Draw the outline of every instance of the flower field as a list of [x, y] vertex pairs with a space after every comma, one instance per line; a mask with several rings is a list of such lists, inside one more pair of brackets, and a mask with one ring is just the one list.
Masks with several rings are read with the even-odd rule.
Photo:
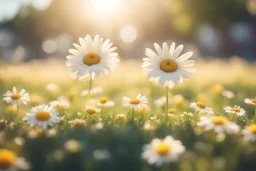
[[[37, 171], [76, 170], [102, 170], [153, 171], [157, 170], [190, 171], [245, 171], [255, 170], [256, 152], [256, 125], [255, 110], [256, 82], [255, 77], [256, 69], [255, 64], [250, 64], [235, 57], [227, 61], [194, 59], [196, 72], [191, 75], [190, 79], [177, 84], [166, 93], [165, 88], [158, 86], [156, 82], [149, 82], [147, 77], [141, 68], [142, 60], [132, 60], [122, 61], [117, 65], [117, 70], [105, 77], [101, 76], [93, 80], [88, 79], [78, 80], [74, 74], [70, 74], [64, 61], [49, 60], [28, 62], [20, 65], [13, 65], [1, 64], [0, 75], [0, 86], [1, 94], [5, 94], [9, 90], [10, 101], [6, 98], [0, 102], [1, 113], [0, 130], [0, 170], [33, 170]], [[168, 111], [166, 107], [166, 97], [168, 97]], [[20, 102], [11, 104], [16, 99], [20, 99]], [[13, 86], [18, 90], [12, 90]], [[18, 93], [23, 89], [23, 93]]]

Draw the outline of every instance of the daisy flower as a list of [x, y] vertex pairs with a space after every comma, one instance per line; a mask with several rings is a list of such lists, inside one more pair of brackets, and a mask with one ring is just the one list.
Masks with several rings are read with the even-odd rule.
[[100, 109], [96, 108], [92, 106], [86, 106], [84, 110], [89, 114], [92, 115], [96, 114], [96, 113], [100, 112]]
[[244, 98], [244, 102], [247, 104], [256, 105], [256, 99], [254, 98], [248, 99], [250, 98], [246, 98], [245, 100]]
[[198, 112], [202, 113], [213, 114], [213, 112], [211, 108], [206, 107], [206, 105], [202, 102], [195, 102], [197, 103], [192, 103], [191, 102], [190, 107], [193, 108]]
[[181, 52], [183, 49], [183, 45], [179, 45], [176, 49], [175, 47], [175, 43], [173, 42], [169, 48], [166, 42], [164, 42], [162, 48], [157, 44], [155, 42], [154, 46], [156, 50], [156, 52], [152, 50], [147, 48], [145, 53], [147, 57], [143, 59], [144, 63], [143, 61], [142, 67], [145, 72], [148, 76], [150, 78], [152, 78], [156, 80], [160, 86], [168, 86], [169, 88], [173, 88], [174, 84], [176, 84], [184, 79], [188, 79], [190, 74], [194, 72], [196, 70], [191, 67], [194, 65], [195, 61], [193, 60], [188, 60], [193, 54], [192, 52], [188, 52], [180, 56]]
[[232, 91], [225, 90], [222, 92], [222, 96], [226, 97], [226, 98], [230, 99], [234, 98], [235, 95], [234, 94]]
[[147, 112], [148, 114], [149, 108], [147, 105], [146, 107], [145, 107], [138, 109], [137, 113], [138, 111], [138, 114], [145, 115]]
[[252, 141], [252, 142], [256, 141], [256, 124], [251, 124], [253, 125], [248, 126], [243, 130], [242, 131], [243, 136], [244, 134], [244, 139], [247, 141]]
[[240, 129], [238, 125], [229, 121], [226, 117], [222, 116], [212, 116], [210, 117], [202, 116], [197, 124], [199, 126], [204, 127], [205, 131], [214, 130], [216, 131], [214, 132], [221, 133], [234, 134], [239, 132]]
[[87, 34], [85, 38], [79, 38], [80, 45], [76, 44], [74, 44], [74, 45], [76, 49], [71, 49], [68, 51], [72, 54], [68, 56], [67, 57], [66, 65], [72, 67], [72, 68], [71, 72], [75, 72], [80, 77], [84, 76], [88, 78], [88, 74], [92, 80], [102, 74], [106, 75], [111, 71], [113, 71], [116, 67], [119, 60], [117, 57], [118, 55], [115, 51], [116, 47], [112, 47], [111, 48], [112, 44], [109, 40], [103, 41], [103, 38], [100, 38], [97, 34], [93, 39], [88, 35]]
[[60, 117], [56, 116], [58, 115], [58, 112], [55, 112], [52, 106], [44, 105], [38, 105], [40, 106], [36, 106], [31, 109], [30, 112], [27, 113], [25, 120], [27, 120], [29, 125], [34, 126], [34, 125], [38, 125], [42, 127], [42, 128], [46, 130], [48, 126], [50, 126], [54, 123], [58, 123], [60, 121]]
[[226, 113], [230, 113], [235, 114], [239, 116], [244, 116], [245, 114], [245, 110], [239, 106], [236, 105], [233, 107], [228, 106], [224, 108], [224, 109]]
[[144, 145], [143, 149], [142, 158], [146, 160], [150, 164], [155, 164], [156, 166], [160, 166], [164, 163], [173, 162], [177, 161], [180, 157], [181, 154], [185, 151], [185, 147], [182, 145], [181, 141], [177, 140], [170, 136], [168, 136], [164, 138], [166, 139], [160, 140], [162, 139], [153, 139], [151, 143], [149, 144]]
[[114, 117], [119, 120], [120, 119], [125, 119], [125, 115], [123, 114], [118, 114]]
[[24, 104], [28, 104], [26, 103], [30, 100], [29, 95], [30, 94], [25, 91], [27, 90], [22, 89], [19, 93], [16, 88], [16, 87], [13, 87], [12, 92], [10, 91], [8, 91], [4, 94], [2, 95], [4, 96], [3, 99], [5, 101], [8, 103], [10, 103], [18, 105], [20, 101], [21, 102]]
[[112, 101], [111, 101], [106, 97], [102, 97], [98, 100], [100, 101], [96, 104], [99, 106], [104, 107], [112, 107], [116, 104]]
[[166, 97], [162, 96], [164, 97], [159, 98], [154, 101], [154, 105], [157, 107], [159, 107], [163, 106], [166, 102]]
[[126, 96], [125, 95], [122, 99], [122, 104], [123, 106], [131, 108], [137, 111], [139, 109], [145, 107], [147, 107], [147, 104], [146, 104], [148, 101], [146, 97], [147, 96], [142, 96], [140, 93], [136, 98], [132, 99]]
[[62, 96], [57, 99], [59, 100], [52, 101], [50, 102], [50, 106], [52, 106], [57, 109], [65, 109], [69, 107], [70, 105], [70, 104], [67, 98], [63, 96]]
[[0, 148], [0, 170], [3, 171], [12, 171], [25, 170], [29, 170], [30, 166], [29, 163], [27, 163], [25, 159], [21, 157], [18, 157], [16, 153], [13, 151], [8, 149], [2, 148]]

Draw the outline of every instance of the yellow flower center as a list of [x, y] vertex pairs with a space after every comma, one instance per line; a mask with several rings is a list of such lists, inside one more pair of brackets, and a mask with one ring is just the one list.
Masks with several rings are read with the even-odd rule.
[[199, 107], [204, 109], [206, 106], [203, 102], [198, 102], [195, 104]]
[[140, 100], [136, 99], [131, 99], [130, 101], [130, 105], [131, 104], [135, 105], [140, 103]]
[[175, 113], [176, 111], [176, 109], [172, 108], [170, 110], [169, 108], [169, 113]]
[[124, 117], [124, 115], [116, 115], [116, 119], [123, 119]]
[[238, 112], [240, 112], [240, 109], [238, 108], [231, 108], [231, 111]]
[[163, 142], [161, 143], [155, 147], [155, 152], [159, 155], [163, 156], [167, 154], [168, 154], [168, 153], [171, 149], [172, 148], [171, 145], [167, 144]]
[[42, 121], [46, 121], [50, 119], [51, 115], [48, 111], [38, 111], [37, 113], [36, 111], [35, 117], [37, 120]]
[[139, 114], [143, 114], [147, 113], [148, 109], [147, 111], [147, 108], [143, 107], [145, 108], [140, 108], [138, 111]]
[[11, 97], [12, 100], [19, 100], [21, 97], [21, 95], [19, 94], [12, 94]]
[[178, 67], [176, 62], [173, 60], [169, 59], [165, 59], [161, 61], [160, 65], [160, 69], [165, 72], [172, 72], [176, 71]]
[[96, 110], [92, 108], [89, 108], [85, 111], [91, 115], [95, 114], [96, 112]]
[[228, 123], [228, 121], [225, 117], [221, 116], [213, 116], [211, 119], [212, 123], [216, 125], [224, 125]]
[[99, 102], [100, 100], [100, 103], [104, 104], [109, 101], [109, 99], [105, 97], [101, 97], [103, 98], [100, 98]]
[[11, 112], [15, 112], [16, 110], [16, 106], [12, 105], [11, 105], [7, 107], [7, 111]]
[[97, 54], [93, 53], [88, 53], [88, 54], [84, 56], [83, 60], [84, 64], [91, 66], [90, 65], [98, 64], [100, 62], [100, 58]]
[[253, 134], [256, 134], [256, 124], [254, 124], [249, 127], [249, 131]]
[[7, 149], [0, 149], [0, 170], [9, 168], [14, 165], [17, 158], [16, 154], [14, 152]]
[[256, 99], [250, 99], [252, 103], [256, 103]]

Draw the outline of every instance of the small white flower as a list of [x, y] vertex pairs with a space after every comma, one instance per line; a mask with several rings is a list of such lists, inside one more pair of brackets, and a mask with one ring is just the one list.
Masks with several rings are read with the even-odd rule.
[[[100, 87], [94, 87], [96, 88], [92, 88], [90, 91], [90, 94], [93, 95], [94, 94], [98, 94], [102, 92], [104, 90]], [[89, 90], [87, 89], [85, 90], [83, 90], [80, 95], [83, 96], [87, 96], [89, 92]]]
[[224, 108], [224, 109], [226, 113], [230, 113], [235, 114], [239, 116], [244, 116], [245, 114], [245, 110], [239, 106], [236, 105], [233, 107], [228, 106]]
[[115, 102], [111, 101], [106, 97], [102, 97], [98, 100], [100, 101], [96, 104], [99, 106], [104, 107], [102, 106], [107, 107], [113, 107], [115, 104]]
[[190, 112], [182, 112], [184, 113], [179, 116], [183, 117], [193, 117], [193, 114]]
[[192, 103], [191, 102], [190, 107], [194, 108], [197, 112], [211, 114], [213, 114], [213, 112], [211, 108], [207, 107], [206, 106], [204, 103], [200, 102], [195, 102], [197, 103]]
[[0, 151], [0, 171], [13, 171], [24, 170], [28, 170], [30, 169], [30, 165], [24, 158], [20, 157], [19, 158], [15, 152], [8, 149], [1, 148]]
[[125, 119], [126, 118], [124, 114], [118, 114], [114, 117], [117, 119]]
[[144, 124], [143, 129], [146, 131], [151, 131], [155, 130], [155, 126], [154, 126], [147, 122], [147, 123]]
[[59, 89], [59, 88], [56, 84], [52, 83], [48, 83], [46, 86], [46, 90], [51, 91], [58, 91]]
[[235, 96], [233, 92], [226, 90], [225, 89], [222, 93], [223, 96], [229, 99], [235, 98], [233, 97]]
[[25, 118], [28, 122], [28, 124], [32, 126], [37, 125], [41, 126], [42, 128], [46, 130], [48, 126], [54, 125], [52, 124], [54, 123], [58, 123], [60, 121], [60, 117], [58, 117], [58, 112], [55, 112], [52, 106], [44, 105], [38, 105], [40, 106], [36, 106], [31, 109], [30, 112], [28, 112]]
[[196, 70], [191, 67], [194, 65], [195, 61], [193, 60], [188, 60], [193, 54], [192, 52], [188, 52], [180, 56], [180, 54], [183, 49], [183, 45], [179, 45], [176, 49], [175, 47], [175, 43], [173, 42], [169, 48], [166, 42], [164, 42], [162, 48], [157, 44], [155, 42], [154, 46], [156, 50], [156, 52], [152, 50], [147, 48], [146, 50], [146, 54], [147, 58], [143, 58], [144, 63], [143, 61], [142, 67], [145, 72], [148, 76], [150, 78], [158, 82], [158, 85], [163, 86], [168, 86], [169, 88], [173, 88], [173, 86], [184, 79], [188, 79], [190, 74], [194, 72]]
[[251, 99], [247, 98], [243, 100], [245, 101], [244, 102], [247, 104], [256, 105], [256, 99], [251, 98], [253, 99]]
[[162, 97], [160, 98], [159, 98], [154, 101], [154, 105], [157, 107], [159, 107], [163, 106], [166, 102], [166, 97]]
[[243, 137], [245, 141], [249, 141], [254, 142], [256, 141], [256, 124], [251, 124], [253, 125], [247, 126], [243, 131], [242, 129], [242, 134], [245, 136]]
[[29, 95], [30, 94], [25, 91], [27, 90], [22, 89], [18, 94], [18, 92], [16, 88], [17, 87], [13, 87], [12, 93], [11, 91], [8, 91], [4, 94], [2, 95], [4, 96], [3, 99], [5, 101], [8, 103], [17, 104], [20, 102], [22, 102], [24, 104], [28, 104], [26, 103], [30, 100]]
[[59, 100], [51, 101], [50, 103], [51, 107], [52, 105], [53, 107], [58, 109], [67, 108], [71, 105], [70, 104], [67, 98], [63, 96], [62, 96], [57, 99]]
[[119, 60], [117, 57], [118, 55], [115, 51], [116, 47], [112, 47], [111, 48], [112, 44], [109, 40], [103, 41], [103, 38], [100, 38], [97, 34], [93, 39], [88, 35], [87, 34], [85, 38], [79, 38], [80, 45], [76, 44], [74, 44], [74, 45], [76, 49], [71, 49], [68, 51], [72, 54], [68, 56], [67, 57], [66, 65], [72, 67], [71, 73], [72, 72], [76, 72], [79, 77], [83, 76], [87, 78], [89, 74], [92, 79], [101, 75], [101, 74], [106, 75], [111, 71], [113, 71], [116, 67]]
[[160, 166], [164, 163], [173, 162], [177, 161], [180, 157], [180, 156], [183, 152], [184, 154], [185, 148], [182, 144], [181, 141], [173, 139], [173, 137], [169, 136], [168, 136], [164, 138], [166, 139], [160, 140], [162, 139], [153, 139], [151, 143], [149, 144], [144, 145], [143, 149], [142, 158], [146, 160], [150, 164], [155, 164], [156, 166]]
[[221, 133], [234, 134], [238, 133], [240, 129], [238, 125], [229, 121], [228, 119], [223, 116], [212, 116], [210, 117], [202, 116], [197, 124], [197, 125], [202, 127], [206, 130], [205, 131], [213, 130], [218, 133]]
[[84, 110], [85, 111], [89, 114], [92, 115], [97, 113], [100, 112], [100, 109], [96, 108], [92, 106], [87, 105]]
[[126, 96], [125, 95], [122, 99], [122, 105], [126, 107], [133, 108], [135, 110], [137, 110], [144, 107], [147, 107], [147, 104], [146, 103], [148, 102], [146, 96], [142, 96], [140, 93], [135, 99], [132, 99]]

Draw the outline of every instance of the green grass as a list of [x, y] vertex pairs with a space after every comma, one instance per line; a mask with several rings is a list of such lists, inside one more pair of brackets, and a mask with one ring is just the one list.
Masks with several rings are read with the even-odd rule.
[[[238, 105], [246, 110], [246, 117], [236, 117], [235, 121], [242, 129], [247, 125], [253, 123], [254, 107], [244, 103], [244, 98], [256, 97], [256, 81], [255, 77], [256, 69], [255, 64], [249, 64], [236, 58], [229, 61], [199, 61], [196, 65], [197, 72], [194, 73], [190, 80], [178, 85], [170, 91], [170, 101], [169, 108], [176, 108], [175, 117], [168, 117], [167, 127], [164, 123], [164, 106], [159, 108], [153, 104], [156, 99], [165, 95], [165, 89], [154, 85], [147, 80], [140, 67], [140, 63], [136, 61], [127, 61], [120, 64], [117, 71], [106, 77], [101, 77], [93, 82], [93, 87], [102, 87], [104, 91], [90, 98], [96, 99], [105, 96], [116, 103], [115, 107], [104, 110], [104, 117], [99, 113], [88, 118], [88, 114], [82, 110], [88, 102], [87, 97], [81, 97], [80, 92], [88, 87], [89, 81], [80, 81], [71, 79], [63, 61], [37, 61], [19, 65], [10, 65], [2, 64], [0, 71], [0, 93], [2, 94], [16, 86], [19, 89], [24, 88], [31, 94], [31, 101], [26, 105], [21, 105], [19, 114], [7, 110], [8, 104], [2, 101], [0, 103], [1, 114], [0, 131], [0, 148], [8, 148], [26, 159], [31, 165], [33, 171], [79, 170], [144, 171], [166, 170], [181, 171], [245, 171], [256, 170], [256, 144], [243, 141], [241, 133], [234, 135], [222, 135], [218, 136], [212, 131], [206, 132], [195, 124], [195, 117], [189, 118], [179, 116], [185, 111], [195, 113], [193, 109], [189, 108], [191, 102], [202, 101], [212, 108], [216, 114], [225, 116], [232, 120], [230, 115], [224, 112], [223, 107], [228, 106]], [[153, 138], [163, 138], [170, 135], [181, 141], [186, 148], [185, 152], [177, 162], [165, 164], [161, 167], [147, 164], [141, 157], [143, 145], [150, 143]], [[48, 104], [51, 100], [55, 100], [60, 96], [72, 97], [69, 108], [61, 111], [59, 116], [65, 116], [65, 121], [55, 125], [46, 132], [36, 127], [30, 127], [22, 120], [31, 107], [41, 104]], [[135, 122], [131, 122], [131, 111], [120, 104], [123, 96], [135, 97], [138, 93], [148, 96], [149, 111], [145, 115], [135, 113]], [[220, 83], [225, 89], [233, 92], [236, 96], [231, 99], [224, 98], [214, 87]], [[82, 119], [87, 121], [85, 126], [74, 125], [68, 122], [75, 119]], [[49, 91], [45, 88], [48, 83], [55, 83], [59, 88], [55, 91]], [[185, 98], [181, 106], [175, 102], [174, 95], [181, 95]], [[126, 114], [126, 119], [119, 120], [114, 117], [119, 113]], [[73, 145], [69, 148], [67, 143], [74, 139], [78, 146]], [[152, 125], [152, 130], [144, 130], [145, 123]], [[94, 125], [101, 122], [104, 126], [100, 129]], [[19, 143], [19, 139], [23, 139], [25, 143]], [[81, 111], [81, 115], [76, 114]]]

